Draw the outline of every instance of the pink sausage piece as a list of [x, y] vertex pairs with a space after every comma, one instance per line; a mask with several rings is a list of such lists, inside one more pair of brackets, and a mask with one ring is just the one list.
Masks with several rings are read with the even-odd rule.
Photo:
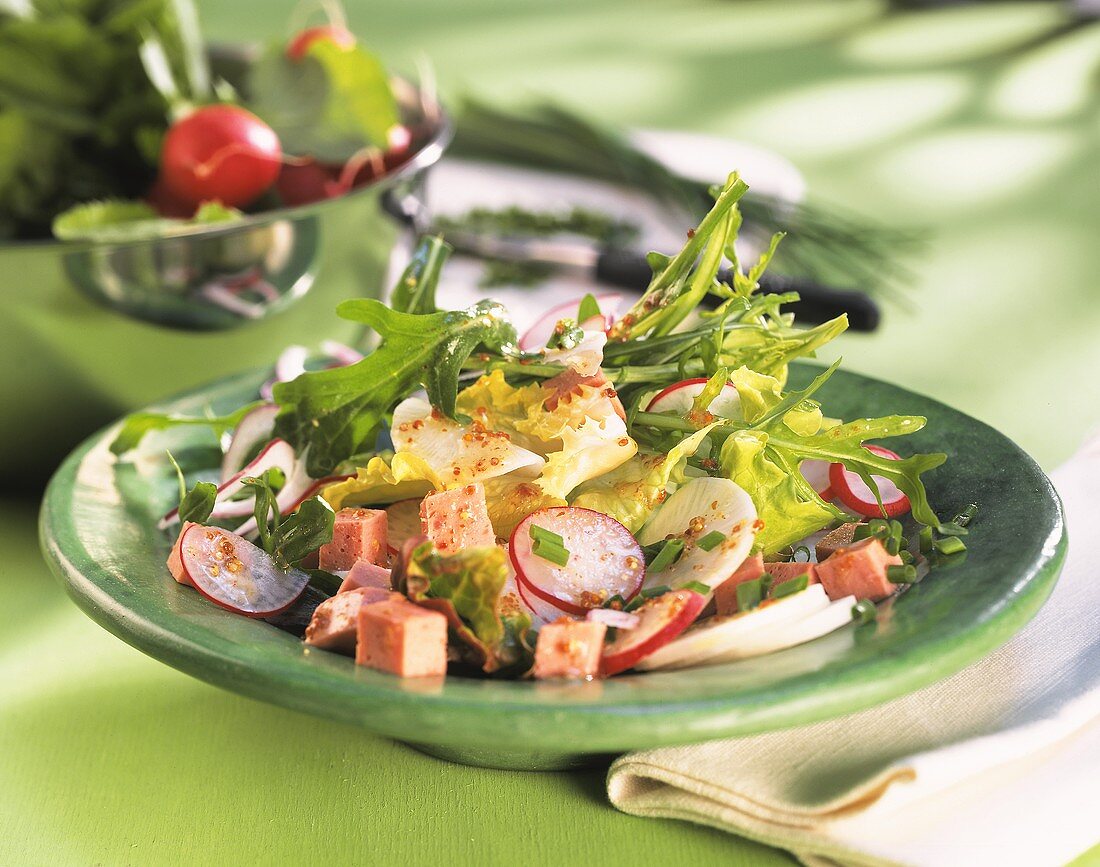
[[338, 511], [334, 521], [333, 540], [319, 549], [319, 568], [328, 571], [346, 571], [351, 569], [357, 560], [364, 559], [379, 565], [385, 565], [388, 556], [387, 519], [384, 510], [349, 508]]

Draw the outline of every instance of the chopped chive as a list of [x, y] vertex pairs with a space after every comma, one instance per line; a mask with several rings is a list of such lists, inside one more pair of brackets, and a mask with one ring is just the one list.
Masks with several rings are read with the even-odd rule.
[[610, 597], [602, 606], [604, 608], [616, 610], [621, 610], [626, 606], [626, 601], [623, 596], [619, 594]]
[[760, 605], [762, 598], [762, 582], [760, 578], [740, 583], [736, 589], [736, 596], [738, 604], [738, 610], [742, 612], [752, 610]]
[[727, 539], [726, 535], [718, 531], [711, 531], [698, 540], [697, 545], [705, 551], [710, 551]]
[[635, 597], [627, 604], [623, 610], [627, 612], [632, 612], [643, 605], [648, 601], [646, 598], [639, 594], [639, 595]]
[[806, 563], [810, 561], [812, 554], [811, 550], [806, 546], [799, 546], [793, 551], [792, 562]]
[[794, 578], [784, 581], [775, 586], [771, 593], [774, 598], [779, 599], [805, 590], [809, 585], [809, 576], [804, 574]]
[[772, 573], [766, 572], [761, 575], [759, 579], [761, 587], [761, 594], [766, 597], [775, 582], [775, 577]]
[[967, 527], [976, 515], [979, 507], [976, 503], [971, 503], [966, 507], [957, 515], [953, 519], [951, 523], [963, 528]]
[[871, 530], [869, 524], [859, 524], [853, 532], [853, 541], [861, 541], [872, 536]]
[[560, 566], [567, 565], [570, 555], [568, 550], [561, 546], [541, 539], [538, 539], [532, 547], [532, 553], [541, 558]]
[[553, 544], [564, 549], [564, 540], [562, 536], [537, 525], [532, 524], [529, 533], [531, 539], [537, 542], [540, 541]]
[[953, 536], [949, 536], [942, 539], [936, 540], [933, 544], [934, 549], [939, 553], [943, 555], [951, 555], [960, 553], [966, 550], [966, 546], [962, 539]]
[[654, 598], [665, 594], [671, 591], [672, 588], [666, 585], [660, 585], [643, 589], [639, 593], [640, 598], [647, 599]]
[[852, 619], [861, 624], [871, 622], [875, 620], [877, 615], [877, 610], [873, 603], [865, 599], [859, 601], [852, 606]]
[[884, 541], [884, 546], [888, 554], [895, 556], [899, 554], [900, 548], [899, 540], [891, 536]]
[[913, 564], [915, 559], [913, 554], [908, 549], [901, 549], [898, 556], [901, 558], [903, 566]]
[[927, 555], [933, 550], [934, 539], [933, 538], [933, 529], [929, 526], [925, 526], [920, 529], [918, 535], [919, 549], [920, 553]]
[[690, 581], [683, 585], [680, 589], [690, 590], [701, 595], [708, 595], [712, 592], [710, 586], [698, 581]]
[[959, 536], [968, 535], [968, 530], [966, 527], [959, 525], [953, 521], [949, 523], [940, 525], [937, 529], [941, 535], [948, 536]]
[[898, 541], [899, 547], [905, 546], [906, 540], [903, 534], [903, 527], [901, 523], [895, 520], [889, 521], [890, 537]]
[[667, 541], [654, 558], [648, 567], [648, 571], [655, 574], [659, 573], [674, 563], [682, 553], [685, 547], [683, 539], [672, 539]]
[[916, 576], [916, 570], [914, 566], [910, 565], [894, 565], [888, 567], [886, 571], [887, 576], [887, 580], [894, 584], [910, 584], [915, 582]]

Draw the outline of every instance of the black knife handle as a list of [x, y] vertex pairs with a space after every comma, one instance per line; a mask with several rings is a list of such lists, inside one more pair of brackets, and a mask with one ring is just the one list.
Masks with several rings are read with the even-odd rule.
[[[785, 307], [801, 322], [822, 323], [843, 314], [848, 314], [850, 328], [854, 331], [871, 332], [878, 327], [881, 316], [877, 303], [863, 292], [831, 288], [806, 279], [766, 274], [760, 280], [762, 292], [770, 294], [799, 292], [800, 300]], [[652, 278], [652, 272], [644, 256], [631, 251], [607, 250], [601, 253], [596, 265], [595, 276], [598, 282], [643, 293]], [[715, 296], [708, 294], [703, 303], [711, 308], [719, 302]], [[719, 279], [729, 282], [729, 270], [719, 273]]]

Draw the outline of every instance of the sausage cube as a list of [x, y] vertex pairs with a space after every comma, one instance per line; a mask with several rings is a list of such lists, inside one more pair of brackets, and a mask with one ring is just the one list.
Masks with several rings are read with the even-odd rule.
[[807, 562], [778, 562], [765, 564], [766, 570], [773, 578], [772, 591], [780, 584], [804, 575], [808, 576], [808, 585], [819, 583], [815, 564]]
[[403, 677], [445, 676], [447, 665], [447, 619], [444, 614], [418, 606], [400, 597], [360, 607], [358, 617], [358, 638], [355, 663]]
[[422, 530], [441, 554], [453, 554], [465, 548], [492, 546], [496, 544], [496, 536], [488, 515], [484, 487], [479, 482], [459, 488], [431, 493], [422, 501], [420, 511]]
[[[735, 572], [714, 590], [714, 602], [717, 616], [731, 615], [738, 612], [737, 587], [744, 582], [753, 580], [762, 576], [767, 569], [761, 554], [757, 553], [748, 557]], [[770, 567], [776, 564], [766, 564]]]
[[357, 560], [364, 559], [379, 565], [384, 565], [388, 559], [387, 541], [387, 520], [385, 511], [359, 508], [349, 508], [340, 510], [335, 517], [332, 541], [322, 546], [319, 552], [319, 568], [328, 571], [345, 571], [351, 569]]
[[533, 673], [536, 679], [560, 678], [579, 679], [592, 677], [598, 674], [607, 624], [591, 621], [580, 621], [563, 618], [541, 627], [537, 640]]
[[877, 601], [892, 595], [897, 588], [887, 578], [887, 567], [902, 564], [900, 556], [889, 554], [879, 539], [868, 538], [837, 551], [816, 566], [818, 577], [830, 599], [834, 600], [850, 595], [863, 599]]
[[361, 606], [386, 600], [392, 596], [401, 596], [378, 588], [361, 588], [337, 595], [325, 600], [315, 609], [304, 636], [305, 644], [350, 655], [355, 653], [357, 637], [358, 614]]
[[355, 562], [344, 578], [337, 593], [344, 593], [355, 589], [371, 587], [387, 590], [392, 590], [391, 570], [385, 568], [365, 559], [360, 559]]

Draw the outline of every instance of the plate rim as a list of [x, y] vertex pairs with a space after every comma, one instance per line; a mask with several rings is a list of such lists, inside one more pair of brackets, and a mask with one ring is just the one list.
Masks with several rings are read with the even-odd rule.
[[[144, 653], [198, 679], [264, 701], [359, 726], [379, 734], [415, 741], [408, 731], [366, 711], [366, 702], [380, 698], [400, 713], [426, 710], [462, 717], [454, 725], [455, 737], [434, 730], [422, 744], [600, 753], [697, 742], [730, 736], [754, 734], [821, 721], [868, 708], [913, 692], [952, 675], [1003, 645], [1037, 613], [1053, 590], [1069, 547], [1062, 502], [1047, 476], [1029, 454], [990, 425], [915, 391], [853, 371], [844, 374], [905, 391], [961, 416], [1012, 445], [1044, 481], [1043, 493], [1054, 506], [1055, 518], [1037, 559], [1017, 575], [1011, 592], [959, 642], [957, 635], [925, 640], [918, 649], [926, 652], [911, 666], [896, 667], [896, 657], [874, 659], [832, 676], [828, 690], [815, 685], [817, 671], [779, 679], [781, 695], [773, 695], [774, 685], [724, 695], [659, 702], [608, 701], [601, 691], [591, 702], [536, 703], [524, 697], [539, 684], [503, 681], [514, 686], [497, 694], [429, 695], [403, 687], [396, 677], [382, 686], [331, 673], [326, 666], [310, 666], [308, 676], [294, 678], [279, 658], [255, 659], [225, 651], [234, 644], [214, 631], [216, 648], [171, 630], [129, 607], [86, 575], [59, 537], [69, 521], [75, 540], [75, 520], [63, 509], [75, 496], [78, 469], [97, 447], [103, 449], [118, 420], [87, 438], [64, 461], [47, 484], [39, 515], [39, 538], [47, 563], [78, 607], [103, 628]], [[267, 374], [249, 370], [179, 393], [149, 408], [160, 408], [203, 395], [240, 388]], [[484, 726], [489, 705], [511, 722], [513, 736], [538, 731], [538, 741], [525, 748], [523, 739], [502, 743], [502, 725]], [[80, 544], [80, 551], [95, 569], [92, 555]]]

